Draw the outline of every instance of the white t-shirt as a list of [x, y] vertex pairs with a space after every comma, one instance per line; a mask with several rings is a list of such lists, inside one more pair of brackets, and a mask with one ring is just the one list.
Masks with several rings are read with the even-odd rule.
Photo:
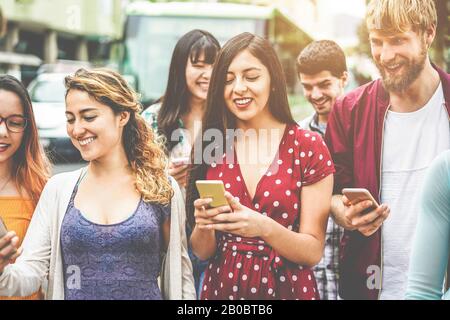
[[450, 134], [449, 117], [445, 108], [443, 91], [441, 83], [433, 96], [426, 105], [417, 111], [409, 113], [400, 113], [388, 111], [385, 123], [383, 147], [381, 191], [381, 201], [391, 208], [390, 215], [383, 225], [382, 230], [383, 266], [381, 300], [394, 299], [403, 300], [405, 296], [410, 253], [418, 215], [418, 199], [426, 170], [434, 158], [442, 152], [450, 148]]

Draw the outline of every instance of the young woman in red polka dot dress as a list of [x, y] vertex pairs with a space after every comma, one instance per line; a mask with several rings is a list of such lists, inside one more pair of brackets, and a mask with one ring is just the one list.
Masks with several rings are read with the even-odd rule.
[[[201, 259], [210, 259], [201, 290], [201, 299], [298, 299], [305, 300], [319, 299], [313, 272], [309, 269], [320, 261], [323, 251], [326, 225], [331, 201], [334, 168], [327, 148], [319, 135], [302, 129], [293, 120], [287, 100], [286, 86], [281, 66], [272, 47], [268, 41], [247, 32], [231, 39], [224, 47], [220, 53], [212, 75], [203, 127], [204, 133], [213, 128], [220, 131], [225, 138], [227, 133], [239, 131], [246, 136], [230, 135], [215, 145], [212, 161], [205, 158], [210, 147], [206, 142], [203, 147], [203, 163], [192, 168], [188, 189], [188, 214], [195, 225], [191, 240], [194, 253]], [[195, 180], [223, 180], [229, 206], [209, 209], [210, 199], [200, 199], [195, 188]]]

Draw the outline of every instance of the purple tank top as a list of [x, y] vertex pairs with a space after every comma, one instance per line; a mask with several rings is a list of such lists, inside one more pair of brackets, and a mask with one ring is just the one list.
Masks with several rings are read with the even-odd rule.
[[78, 189], [78, 184], [74, 190], [63, 221], [61, 231], [61, 244], [63, 263], [65, 300], [161, 300], [162, 296], [157, 281], [160, 272], [161, 258], [161, 247], [163, 243], [162, 232], [162, 225], [170, 213], [169, 207], [148, 203], [141, 200], [132, 216], [120, 223], [111, 225], [101, 225], [93, 223], [86, 219], [74, 205], [74, 199]]

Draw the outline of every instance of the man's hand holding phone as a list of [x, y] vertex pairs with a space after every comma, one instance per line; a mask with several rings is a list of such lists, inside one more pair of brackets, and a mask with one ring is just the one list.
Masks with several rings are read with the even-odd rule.
[[365, 236], [368, 237], [374, 234], [388, 217], [390, 212], [390, 208], [386, 204], [380, 205], [376, 202], [368, 190], [364, 189], [344, 189], [343, 192], [342, 201], [345, 209], [344, 210], [345, 228], [349, 230], [357, 230]]

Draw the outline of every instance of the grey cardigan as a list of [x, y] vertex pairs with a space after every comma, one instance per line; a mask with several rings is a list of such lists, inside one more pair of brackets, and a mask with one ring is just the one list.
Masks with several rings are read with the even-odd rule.
[[[23, 253], [14, 264], [8, 265], [0, 276], [0, 296], [28, 296], [39, 290], [43, 285], [46, 299], [55, 300], [64, 300], [64, 285], [63, 268], [60, 244], [60, 232], [63, 219], [65, 215], [72, 192], [84, 168], [79, 170], [55, 175], [46, 184], [36, 208], [23, 243]], [[192, 272], [192, 266], [187, 251], [187, 242], [185, 230], [185, 206], [180, 190], [176, 182], [171, 178], [174, 195], [171, 202], [171, 216], [170, 237], [168, 249], [162, 261], [160, 284], [161, 290], [164, 298], [174, 300], [195, 299], [196, 297]]]

